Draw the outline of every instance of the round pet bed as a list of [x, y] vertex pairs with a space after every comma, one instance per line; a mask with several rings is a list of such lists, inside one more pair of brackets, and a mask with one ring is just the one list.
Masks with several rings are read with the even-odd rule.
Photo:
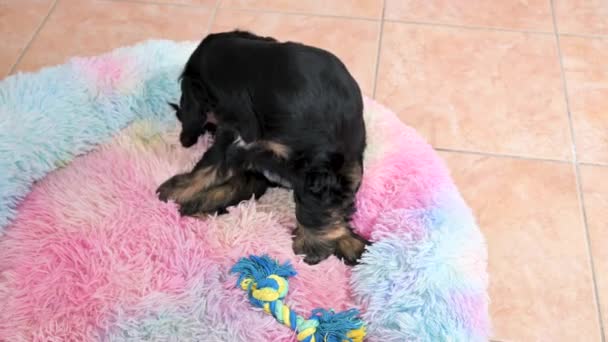
[[353, 223], [359, 233], [375, 243], [367, 250], [360, 265], [350, 269], [334, 257], [310, 267], [291, 251], [291, 233], [295, 223], [292, 199], [289, 190], [272, 189], [258, 201], [245, 201], [221, 216], [198, 219], [180, 217], [175, 204], [158, 201], [155, 190], [166, 178], [191, 167], [210, 143], [206, 137], [194, 148], [180, 148], [175, 115], [166, 103], [179, 98], [177, 77], [196, 44], [165, 41], [150, 41], [94, 58], [75, 58], [66, 64], [34, 73], [11, 76], [0, 83], [0, 341], [295, 341], [293, 332], [248, 303], [229, 270], [240, 257], [267, 254], [280, 261], [291, 261], [299, 275], [290, 280], [289, 305], [302, 314], [314, 308], [360, 309], [367, 326], [369, 341], [488, 341], [489, 328], [485, 242], [470, 211], [457, 190], [443, 162], [415, 131], [401, 123], [393, 113], [370, 99], [365, 99], [365, 117], [368, 133], [364, 178], [357, 199], [358, 210]]

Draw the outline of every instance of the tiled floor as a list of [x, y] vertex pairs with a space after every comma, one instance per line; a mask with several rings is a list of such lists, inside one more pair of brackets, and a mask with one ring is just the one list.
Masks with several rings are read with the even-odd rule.
[[494, 341], [605, 341], [608, 328], [608, 137], [608, 0], [591, 0], [269, 0], [0, 0], [0, 73], [8, 74], [63, 62], [72, 55], [92, 55], [148, 38], [199, 39], [207, 32], [241, 27], [285, 39], [304, 41], [333, 51], [345, 61], [366, 93], [394, 109], [406, 123], [418, 129], [438, 149], [453, 171], [454, 178], [476, 213], [489, 245], [491, 311], [495, 328]]

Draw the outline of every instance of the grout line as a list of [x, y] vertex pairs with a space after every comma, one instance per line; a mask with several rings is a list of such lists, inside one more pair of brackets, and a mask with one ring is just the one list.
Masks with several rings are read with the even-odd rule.
[[42, 20], [21, 52], [18, 57], [9, 70], [9, 75], [14, 73], [18, 65], [22, 59], [29, 49], [31, 45], [40, 32], [50, 16], [55, 10], [57, 3], [61, 0], [55, 0], [50, 7], [48, 12]]
[[469, 154], [482, 156], [502, 158], [514, 159], [535, 161], [539, 161], [557, 163], [564, 164], [568, 163], [569, 164], [572, 162], [570, 161], [549, 158], [539, 157], [533, 157], [517, 155], [496, 153], [476, 151], [463, 150], [457, 149], [436, 147], [434, 148], [436, 151], [447, 152], [465, 154]]
[[[215, 6], [211, 6], [199, 4], [181, 3], [176, 3], [168, 1], [148, 0], [96, 0], [96, 1], [107, 2], [111, 2], [134, 3], [139, 4], [160, 5], [180, 7], [201, 8], [210, 8]], [[216, 3], [217, 5], [217, 0]]]
[[216, 0], [214, 7], [213, 7], [211, 15], [209, 19], [209, 23], [206, 32], [207, 35], [210, 34], [213, 27], [218, 10], [219, 9], [221, 0]]
[[[433, 149], [437, 151], [444, 152], [462, 154], [467, 154], [483, 156], [499, 158], [524, 160], [546, 162], [556, 163], [563, 164], [571, 164], [575, 162], [570, 161], [550, 158], [542, 157], [537, 157], [509, 154], [489, 152], [478, 151], [457, 149], [451, 148], [433, 147]], [[608, 164], [603, 163], [583, 162], [577, 161], [578, 165], [586, 166], [603, 167], [607, 167], [608, 169]]]
[[555, 32], [542, 31], [513, 29], [494, 27], [475, 26], [469, 25], [465, 25], [451, 24], [435, 22], [429, 22], [410, 20], [389, 19], [385, 19], [386, 21], [405, 24], [414, 25], [428, 26], [450, 28], [470, 30], [483, 31], [495, 31], [500, 32], [519, 33], [541, 35], [553, 35]]
[[592, 162], [580, 162], [577, 164], [585, 166], [604, 167], [608, 167], [608, 164], [604, 163]]
[[378, 74], [380, 62], [381, 54], [381, 50], [383, 35], [384, 23], [386, 3], [386, 0], [383, 0], [381, 17], [377, 48], [376, 53], [376, 59], [374, 69], [374, 75], [372, 91], [372, 98], [376, 99], [376, 93], [378, 78]]
[[591, 246], [591, 238], [589, 230], [583, 191], [579, 166], [577, 160], [577, 151], [575, 135], [567, 85], [567, 81], [564, 70], [563, 55], [561, 50], [560, 37], [559, 31], [555, 14], [555, 7], [554, 0], [551, 0], [552, 17], [554, 28], [562, 81], [562, 85], [564, 90], [565, 100], [571, 137], [573, 158], [572, 163], [574, 171], [580, 210], [583, 220], [589, 264], [590, 263], [594, 298], [595, 299], [596, 311], [602, 342], [606, 341], [601, 308], [594, 261]]
[[585, 34], [573, 33], [559, 33], [560, 36], [567, 37], [587, 38], [590, 39], [597, 39], [608, 40], [608, 36], [604, 35]]
[[[554, 32], [504, 28], [451, 24], [435, 22], [429, 22], [408, 20], [392, 19], [385, 19], [384, 16], [385, 7], [383, 2], [382, 18], [361, 17], [353, 16], [325, 14], [320, 13], [276, 10], [251, 8], [225, 7], [220, 6], [221, 0], [217, 0], [216, 5], [212, 6], [217, 10], [221, 9], [226, 10], [249, 12], [257, 13], [278, 14], [301, 16], [311, 16], [340, 19], [345, 19], [365, 21], [385, 21], [405, 24], [426, 26], [439, 27], [445, 27], [459, 29], [503, 32], [532, 34], [541, 35], [553, 35]], [[160, 0], [95, 0], [105, 2], [126, 2], [144, 4], [162, 5], [183, 7], [206, 8], [210, 8], [210, 6], [184, 3], [165, 2]], [[568, 36], [586, 38], [608, 39], [608, 36], [602, 35], [567, 33], [561, 33], [562, 36]]]
[[[439, 27], [444, 27], [471, 30], [492, 31], [516, 33], [521, 33], [543, 35], [553, 35], [554, 32], [504, 28], [451, 24], [435, 22], [429, 22], [408, 20], [392, 19], [384, 19], [385, 6], [383, 1], [382, 19], [375, 18], [326, 14], [307, 12], [288, 11], [252, 8], [222, 7], [220, 4], [221, 0], [217, 0], [216, 5], [212, 6], [217, 10], [220, 9], [236, 11], [240, 11], [257, 13], [278, 14], [302, 16], [312, 16], [329, 18], [344, 19], [367, 21], [385, 21], [405, 24], [426, 26]], [[176, 3], [168, 1], [166, 2], [158, 0], [95, 0], [105, 2], [126, 2], [144, 4], [164, 5], [181, 7], [210, 8], [210, 6], [184, 3]], [[607, 35], [580, 34], [574, 33], [562, 33], [559, 35], [585, 38], [608, 39]]]
[[[381, 20], [378, 18], [347, 16], [341, 15], [323, 14], [311, 12], [282, 11], [280, 10], [271, 10], [252, 8], [243, 8], [225, 7], [221, 7], [222, 10], [236, 11], [256, 13], [265, 14], [278, 14], [298, 16], [311, 16], [327, 18], [342, 19], [377, 22]], [[117, 0], [110, 0], [115, 1]]]

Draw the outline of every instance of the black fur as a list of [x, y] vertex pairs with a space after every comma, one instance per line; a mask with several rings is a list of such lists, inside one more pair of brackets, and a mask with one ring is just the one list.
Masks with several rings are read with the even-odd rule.
[[[208, 35], [189, 58], [181, 77], [182, 94], [179, 105], [172, 104], [182, 125], [180, 141], [185, 148], [195, 144], [199, 136], [209, 130], [215, 133], [215, 142], [192, 172], [211, 165], [218, 168], [218, 174], [223, 175], [219, 183], [229, 182], [229, 177], [239, 177], [245, 172], [269, 172], [287, 181], [294, 190], [298, 228], [306, 230], [306, 246], [321, 246], [302, 250], [294, 243], [296, 253], [306, 253], [306, 262], [315, 263], [334, 253], [351, 264], [356, 262], [363, 250], [359, 249], [350, 254], [339, 250], [338, 242], [330, 232], [344, 226], [351, 232], [350, 219], [355, 210], [354, 199], [361, 178], [363, 154], [366, 142], [362, 96], [357, 83], [340, 60], [327, 51], [293, 42], [278, 42], [273, 38], [261, 37], [249, 32], [233, 31]], [[248, 179], [258, 182], [250, 187], [259, 196], [269, 185], [248, 173]], [[172, 186], [170, 180], [158, 190], [163, 199], [171, 199]], [[286, 147], [287, 154], [279, 155], [262, 142], [271, 142]], [[192, 208], [198, 208], [195, 197], [179, 204], [189, 209], [186, 214], [194, 214]], [[252, 196], [248, 190], [243, 190], [233, 199], [223, 201], [230, 204]], [[368, 243], [353, 233], [351, 238]], [[212, 113], [216, 122], [207, 122]], [[215, 208], [221, 212], [226, 208]], [[323, 238], [330, 235], [332, 239]]]

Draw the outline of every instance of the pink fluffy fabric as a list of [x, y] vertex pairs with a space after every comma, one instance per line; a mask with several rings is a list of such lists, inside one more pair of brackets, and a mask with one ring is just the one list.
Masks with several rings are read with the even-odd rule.
[[[250, 305], [241, 290], [235, 287], [235, 277], [229, 274], [230, 267], [242, 256], [267, 254], [281, 261], [291, 260], [299, 274], [291, 279], [287, 303], [304, 316], [316, 307], [339, 309], [360, 308], [370, 323], [370, 340], [386, 341], [388, 336], [400, 336], [384, 331], [389, 319], [373, 306], [375, 300], [352, 274], [353, 270], [333, 257], [315, 266], [308, 265], [292, 252], [291, 236], [295, 221], [291, 193], [283, 189], [272, 189], [258, 201], [246, 201], [231, 209], [228, 215], [198, 219], [180, 217], [175, 204], [159, 202], [154, 192], [157, 186], [172, 175], [188, 170], [197, 160], [208, 145], [209, 139], [202, 139], [196, 147], [187, 150], [178, 146], [177, 127], [169, 129], [155, 121], [139, 120], [121, 132], [114, 140], [75, 160], [66, 167], [53, 172], [36, 184], [19, 207], [17, 216], [0, 241], [0, 341], [178, 340], [186, 341], [295, 341], [293, 333]], [[357, 200], [358, 210], [354, 223], [360, 233], [374, 241], [389, 237], [416, 240], [428, 235], [428, 218], [416, 217], [417, 211], [430, 209], [447, 193], [457, 193], [447, 170], [430, 147], [412, 130], [402, 125], [392, 113], [368, 99], [366, 103], [366, 119], [370, 144], [365, 157], [365, 177]], [[467, 298], [467, 291], [456, 291], [448, 306], [464, 306], [449, 319], [471, 321], [471, 325], [459, 326], [468, 332], [455, 331], [456, 336], [486, 336], [488, 332], [484, 244], [478, 232], [473, 235], [474, 243], [447, 247], [469, 253], [479, 247], [482, 262], [459, 261], [458, 265], [449, 263], [448, 274], [459, 274], [455, 282], [475, 283], [479, 291]], [[382, 296], [390, 296], [391, 290], [387, 288]], [[477, 254], [470, 260], [480, 260]]]

